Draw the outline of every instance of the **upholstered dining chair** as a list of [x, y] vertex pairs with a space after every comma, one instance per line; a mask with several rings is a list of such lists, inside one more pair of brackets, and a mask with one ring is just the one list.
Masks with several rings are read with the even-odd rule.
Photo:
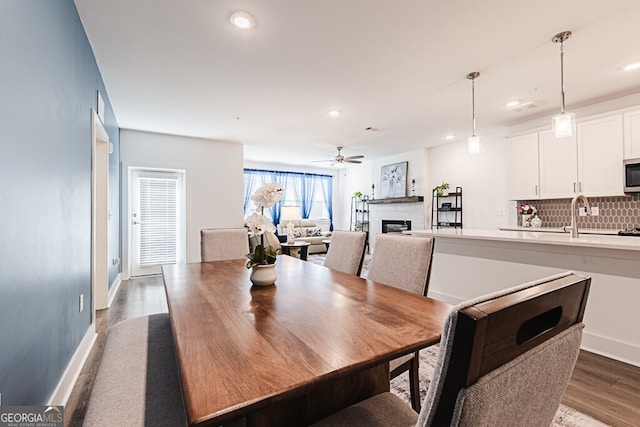
[[[429, 237], [416, 237], [394, 234], [378, 234], [375, 238], [375, 248], [367, 275], [368, 279], [425, 296], [427, 296], [433, 255], [434, 239]], [[407, 371], [409, 372], [409, 382], [412, 407], [416, 412], [420, 412], [419, 357], [420, 353], [416, 352], [390, 361], [390, 380]]]
[[356, 231], [334, 231], [331, 238], [331, 242], [324, 261], [324, 266], [350, 274], [360, 275], [364, 257], [367, 233]]
[[249, 241], [248, 230], [245, 228], [230, 228], [226, 229], [201, 229], [201, 261], [203, 262], [235, 259], [244, 258], [249, 252]]
[[439, 355], [433, 379], [428, 389], [424, 406], [418, 415], [398, 397], [388, 392], [372, 397], [319, 421], [315, 426], [456, 426], [549, 426], [557, 410], [578, 356], [584, 326], [582, 320], [588, 296], [591, 279], [568, 272], [474, 299], [454, 307], [445, 321]]

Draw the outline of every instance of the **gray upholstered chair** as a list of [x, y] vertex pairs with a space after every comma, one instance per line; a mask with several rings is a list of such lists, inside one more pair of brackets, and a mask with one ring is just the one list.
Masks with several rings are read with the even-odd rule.
[[[413, 237], [395, 234], [377, 234], [375, 240], [375, 248], [367, 275], [368, 279], [425, 296], [427, 296], [433, 255], [434, 238]], [[409, 371], [409, 381], [412, 407], [416, 412], [420, 412], [419, 361], [419, 353], [415, 352], [390, 361], [390, 379], [394, 378], [406, 371]]]
[[205, 229], [201, 230], [201, 262], [227, 260], [243, 258], [249, 253], [249, 243], [248, 230], [245, 228], [232, 228], [228, 229]]
[[478, 298], [456, 306], [445, 321], [439, 355], [433, 379], [428, 389], [426, 399], [420, 414], [416, 413], [398, 397], [388, 392], [370, 398], [319, 421], [316, 426], [462, 426], [549, 426], [557, 410], [578, 356], [584, 326], [582, 322], [591, 280], [568, 272]]
[[331, 238], [331, 242], [324, 262], [324, 266], [350, 274], [360, 275], [363, 262], [367, 233], [356, 231], [334, 231]]

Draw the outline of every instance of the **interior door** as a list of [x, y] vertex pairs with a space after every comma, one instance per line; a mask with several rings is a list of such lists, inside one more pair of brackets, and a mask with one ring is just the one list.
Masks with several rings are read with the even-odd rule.
[[175, 171], [137, 170], [132, 170], [131, 181], [132, 206], [130, 215], [131, 243], [131, 277], [157, 274], [161, 272], [161, 266], [165, 264], [183, 263], [185, 259], [185, 236], [183, 172]]

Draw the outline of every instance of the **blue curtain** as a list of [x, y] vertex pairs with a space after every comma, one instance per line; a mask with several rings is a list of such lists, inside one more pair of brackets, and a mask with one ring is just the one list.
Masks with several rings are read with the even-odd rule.
[[317, 181], [315, 177], [306, 175], [301, 183], [301, 207], [301, 216], [306, 219], [309, 218], [313, 205], [315, 195], [316, 183]]
[[[332, 195], [332, 176], [318, 174], [255, 169], [244, 169], [244, 213], [246, 217], [253, 206], [251, 201], [251, 197], [257, 187], [270, 182], [276, 182], [283, 188], [285, 196], [282, 200], [300, 200], [301, 208], [301, 216], [308, 219], [312, 211], [314, 199], [320, 185], [324, 199], [324, 204], [329, 216], [330, 222], [330, 229], [333, 230]], [[282, 202], [270, 208], [264, 215], [270, 215], [273, 223], [277, 225], [280, 221]]]
[[328, 212], [330, 221], [330, 231], [333, 231], [333, 223], [332, 200], [332, 176], [321, 176], [321, 186], [325, 202], [325, 206]]
[[[279, 171], [271, 171], [270, 175], [272, 182], [275, 182], [279, 184], [283, 190], [283, 193], [286, 194], [287, 190], [287, 173]], [[281, 210], [282, 203], [277, 203], [271, 207], [271, 215], [273, 223], [277, 226], [280, 222]]]

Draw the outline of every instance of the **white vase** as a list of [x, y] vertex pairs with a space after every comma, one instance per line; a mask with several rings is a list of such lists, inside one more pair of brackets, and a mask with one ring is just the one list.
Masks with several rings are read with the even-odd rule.
[[256, 286], [269, 286], [274, 284], [277, 278], [275, 267], [275, 264], [268, 264], [264, 265], [257, 265], [253, 267], [250, 275], [250, 279], [252, 283]]
[[531, 225], [530, 220], [535, 216], [532, 214], [521, 214], [521, 225], [524, 227], [530, 227]]

